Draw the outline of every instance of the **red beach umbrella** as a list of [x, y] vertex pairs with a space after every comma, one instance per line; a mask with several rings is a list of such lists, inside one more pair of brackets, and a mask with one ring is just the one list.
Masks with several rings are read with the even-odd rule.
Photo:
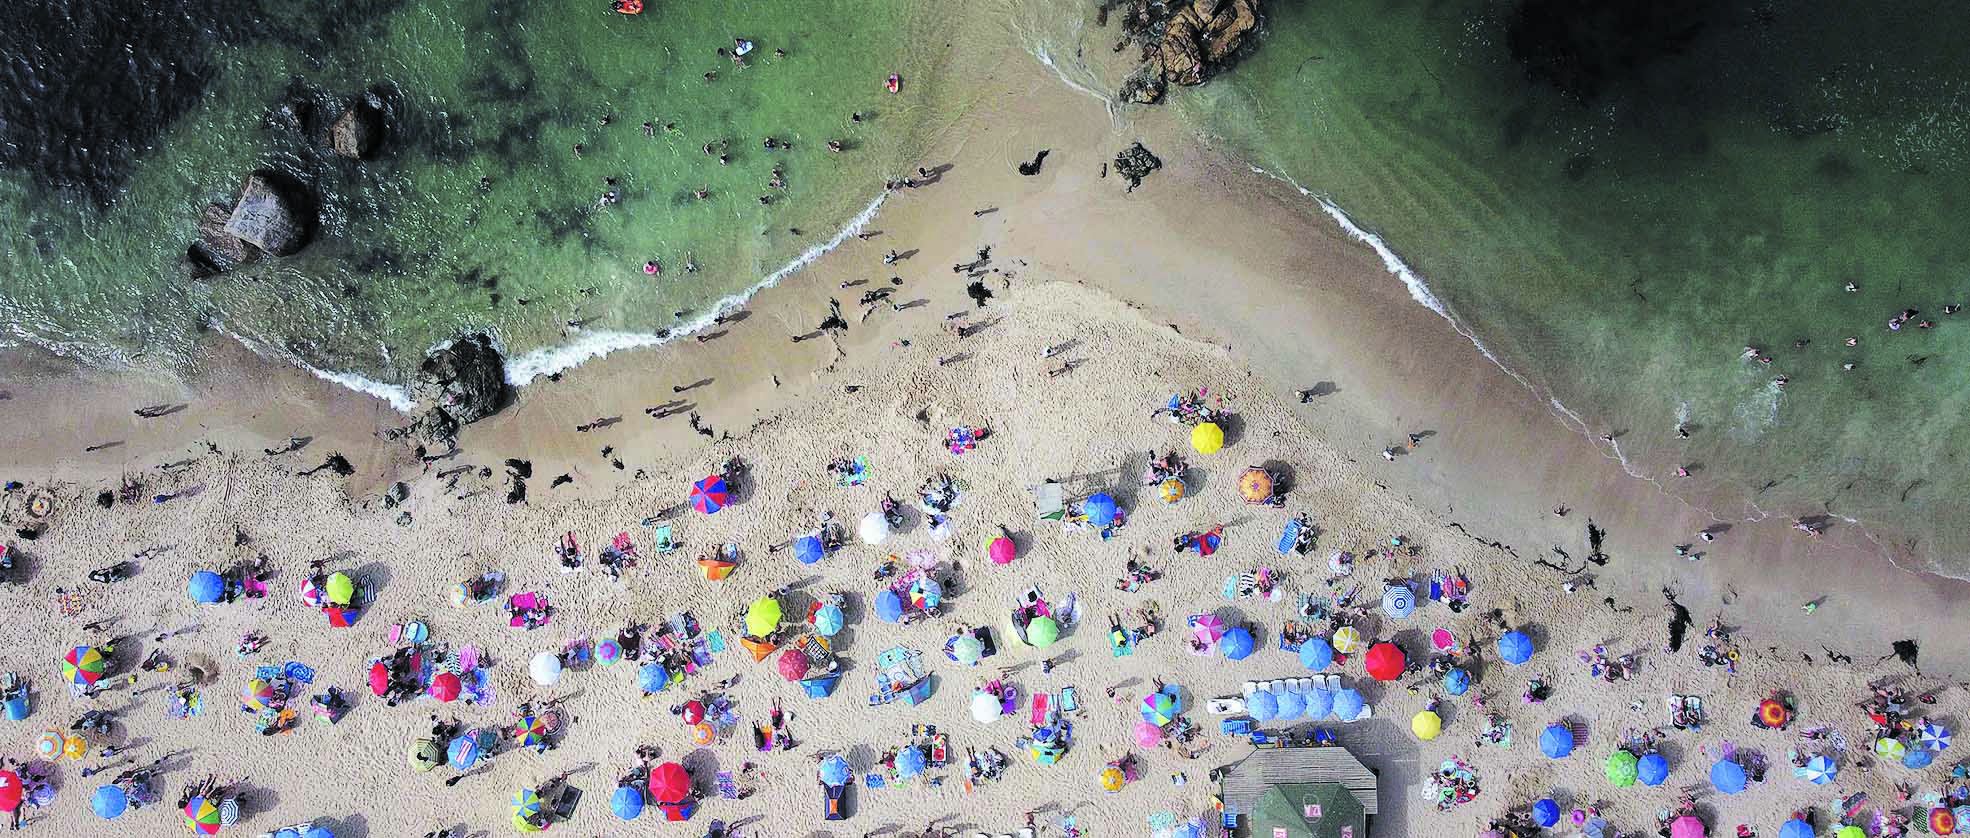
[[705, 714], [705, 708], [702, 702], [694, 699], [684, 705], [682, 711], [682, 720], [687, 725], [697, 725], [703, 721]]
[[777, 663], [777, 668], [780, 674], [789, 682], [798, 681], [805, 677], [810, 667], [810, 662], [805, 654], [796, 649], [790, 648], [782, 652]]
[[660, 803], [679, 803], [689, 798], [691, 787], [691, 778], [679, 762], [663, 762], [650, 772], [649, 789], [654, 799]]
[[458, 675], [447, 672], [442, 672], [433, 677], [428, 690], [429, 694], [442, 702], [448, 703], [457, 699], [462, 689], [462, 684]]
[[1406, 657], [1400, 648], [1391, 643], [1382, 642], [1372, 645], [1364, 657], [1366, 669], [1370, 676], [1381, 681], [1392, 681], [1398, 679], [1405, 669]]
[[0, 811], [9, 812], [17, 811], [21, 807], [24, 797], [24, 788], [22, 780], [15, 771], [0, 769]]
[[689, 497], [690, 502], [697, 511], [707, 515], [715, 513], [727, 505], [729, 494], [727, 483], [721, 475], [711, 475], [693, 484]]
[[369, 685], [374, 695], [379, 696], [385, 695], [388, 690], [390, 679], [390, 671], [384, 662], [378, 661], [372, 664], [369, 671]]

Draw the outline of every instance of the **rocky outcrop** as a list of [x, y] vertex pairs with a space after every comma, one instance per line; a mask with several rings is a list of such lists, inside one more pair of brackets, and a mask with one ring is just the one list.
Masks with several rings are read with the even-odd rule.
[[1114, 166], [1118, 175], [1129, 183], [1127, 191], [1131, 191], [1140, 186], [1144, 178], [1162, 167], [1162, 161], [1139, 142], [1135, 142], [1131, 147], [1120, 152], [1115, 157]]
[[446, 441], [454, 440], [460, 427], [491, 415], [506, 406], [510, 399], [503, 356], [491, 337], [482, 333], [471, 333], [432, 350], [423, 361], [411, 386], [411, 395], [421, 409], [412, 431], [428, 439]]
[[1259, 0], [1123, 0], [1122, 23], [1125, 39], [1140, 44], [1145, 62], [1124, 81], [1120, 94], [1126, 100], [1146, 104], [1159, 102], [1169, 85], [1198, 85], [1229, 64], [1259, 24]]
[[214, 203], [208, 205], [200, 217], [197, 227], [197, 239], [188, 247], [187, 258], [195, 277], [205, 277], [231, 270], [258, 257], [258, 251], [226, 231], [226, 226], [231, 214], [231, 208], [222, 204]]
[[362, 99], [345, 109], [331, 124], [328, 135], [330, 147], [337, 155], [352, 159], [362, 159], [372, 154], [381, 141], [384, 127], [382, 104], [374, 95], [365, 95]]
[[278, 256], [292, 255], [305, 245], [309, 231], [310, 221], [298, 196], [290, 194], [271, 177], [263, 173], [255, 173], [248, 176], [242, 185], [237, 201], [224, 227], [226, 233], [265, 252]]

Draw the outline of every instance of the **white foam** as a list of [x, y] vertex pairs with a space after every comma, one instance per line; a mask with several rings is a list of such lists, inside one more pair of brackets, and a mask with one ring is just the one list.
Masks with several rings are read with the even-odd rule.
[[1034, 43], [1028, 51], [1043, 65], [1050, 69], [1058, 80], [1071, 89], [1096, 99], [1102, 103], [1106, 112], [1112, 118], [1116, 115], [1117, 105], [1113, 98], [1088, 86], [1077, 82], [1068, 76], [1065, 70], [1055, 62], [1051, 54], [1043, 44]]
[[323, 380], [380, 400], [399, 412], [408, 414], [414, 410], [414, 404], [406, 388], [373, 380], [355, 373], [327, 370], [315, 366], [269, 342], [241, 334], [230, 329], [221, 321], [214, 319], [208, 321], [209, 327], [231, 338], [256, 355], [264, 358], [277, 359], [298, 367]]
[[711, 327], [719, 315], [741, 308], [757, 293], [778, 283], [838, 247], [849, 238], [864, 229], [874, 218], [888, 196], [886, 191], [873, 200], [828, 241], [812, 246], [788, 263], [743, 291], [722, 299], [697, 318], [664, 334], [596, 330], [582, 332], [568, 343], [536, 349], [507, 361], [506, 378], [513, 387], [525, 386], [537, 378], [560, 373], [586, 362], [623, 350], [658, 346]]

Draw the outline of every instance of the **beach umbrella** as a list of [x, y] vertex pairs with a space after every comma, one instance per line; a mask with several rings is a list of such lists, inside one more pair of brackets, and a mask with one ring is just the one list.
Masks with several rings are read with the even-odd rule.
[[1890, 760], [1899, 760], [1904, 756], [1907, 750], [1905, 745], [1900, 740], [1887, 737], [1883, 737], [1876, 740], [1873, 748], [1876, 754]]
[[544, 752], [548, 745], [548, 739], [549, 733], [547, 719], [542, 716], [529, 714], [522, 717], [514, 732], [521, 734], [523, 747], [535, 749], [539, 752]]
[[330, 606], [322, 609], [331, 627], [344, 628], [350, 627], [358, 616], [357, 610], [353, 608], [344, 606]]
[[487, 751], [496, 739], [491, 732], [482, 728], [473, 728], [455, 738], [448, 744], [447, 755], [449, 764], [459, 770], [469, 769], [485, 756]]
[[541, 815], [543, 807], [542, 802], [536, 789], [530, 788], [524, 788], [515, 792], [511, 802], [511, 808], [512, 816], [516, 824], [528, 821]]
[[536, 683], [545, 686], [551, 686], [559, 680], [563, 670], [563, 665], [558, 655], [552, 652], [541, 652], [532, 658], [529, 667], [529, 674]]
[[64, 741], [62, 753], [66, 757], [79, 760], [86, 756], [89, 748], [89, 742], [79, 734], [70, 734]]
[[188, 827], [196, 834], [209, 835], [217, 833], [221, 826], [221, 815], [218, 802], [202, 796], [191, 798], [183, 810]]
[[1300, 718], [1306, 710], [1305, 696], [1299, 693], [1290, 691], [1276, 696], [1278, 708], [1277, 720], [1285, 721]]
[[428, 738], [420, 738], [413, 743], [408, 754], [408, 766], [419, 772], [427, 772], [447, 762], [446, 748], [434, 739]]
[[922, 748], [915, 745], [911, 745], [900, 750], [897, 754], [894, 762], [897, 775], [903, 779], [909, 779], [923, 772], [926, 766], [926, 760]]
[[1198, 640], [1207, 645], [1216, 645], [1223, 637], [1227, 629], [1226, 624], [1217, 615], [1208, 613], [1194, 616], [1189, 619], [1191, 630]]
[[1462, 696], [1468, 692], [1471, 682], [1470, 674], [1462, 668], [1452, 668], [1446, 672], [1443, 678], [1443, 688], [1446, 694], [1453, 696]]
[[1367, 673], [1378, 681], [1392, 681], [1400, 678], [1406, 667], [1406, 657], [1400, 648], [1389, 642], [1382, 642], [1372, 645], [1364, 656], [1364, 662]]
[[1549, 798], [1542, 798], [1534, 803], [1532, 807], [1532, 816], [1535, 822], [1542, 828], [1551, 828], [1557, 825], [1562, 817], [1559, 805], [1553, 800]]
[[1135, 723], [1132, 730], [1132, 737], [1137, 746], [1146, 750], [1156, 747], [1161, 744], [1164, 738], [1164, 730], [1158, 725], [1146, 720]]
[[1432, 648], [1439, 653], [1452, 654], [1461, 652], [1461, 645], [1455, 633], [1445, 628], [1437, 628], [1432, 630], [1430, 637]]
[[1166, 690], [1145, 695], [1139, 710], [1141, 716], [1144, 721], [1160, 726], [1172, 723], [1181, 710], [1177, 697], [1172, 691]]
[[683, 723], [688, 726], [693, 726], [702, 722], [706, 714], [706, 709], [704, 703], [696, 698], [684, 703], [680, 711], [680, 717]]
[[1206, 532], [1194, 534], [1190, 537], [1188, 544], [1190, 548], [1196, 550], [1200, 556], [1211, 556], [1220, 548], [1222, 541], [1221, 526]]
[[790, 648], [781, 652], [776, 667], [779, 673], [789, 682], [798, 681], [805, 677], [810, 666], [810, 662], [805, 654], [796, 649]]
[[241, 693], [241, 701], [243, 708], [251, 712], [259, 712], [269, 709], [275, 701], [275, 689], [271, 683], [263, 679], [255, 678], [248, 681], [244, 686]]
[[1634, 786], [1638, 778], [1638, 758], [1630, 751], [1624, 749], [1612, 752], [1604, 765], [1604, 773], [1611, 784], [1619, 789]]
[[187, 585], [187, 593], [194, 602], [202, 604], [217, 604], [224, 598], [225, 584], [220, 574], [207, 570], [198, 570], [191, 575]]
[[1241, 474], [1238, 480], [1238, 488], [1241, 498], [1249, 503], [1263, 503], [1273, 496], [1274, 482], [1270, 474], [1262, 468], [1248, 467]]
[[1923, 747], [1932, 751], [1942, 751], [1951, 745], [1952, 737], [1951, 732], [1948, 728], [1934, 722], [1924, 721], [1920, 730], [1920, 742]]
[[910, 590], [910, 601], [913, 606], [924, 610], [935, 609], [940, 605], [943, 591], [941, 583], [929, 575], [925, 575], [917, 578], [912, 584]]
[[987, 545], [987, 553], [991, 562], [998, 565], [1010, 564], [1016, 556], [1016, 546], [1012, 539], [1004, 536], [999, 536], [991, 539]]
[[715, 513], [727, 505], [729, 496], [729, 488], [723, 477], [718, 475], [711, 475], [694, 483], [689, 493], [689, 500], [696, 510], [707, 515]]
[[1420, 740], [1425, 741], [1435, 740], [1442, 731], [1442, 720], [1438, 713], [1428, 710], [1419, 711], [1412, 719], [1411, 726], [1412, 733]]
[[1255, 721], [1266, 722], [1276, 719], [1278, 710], [1277, 697], [1269, 691], [1260, 691], [1252, 694], [1246, 701], [1246, 711]]
[[113, 819], [124, 813], [128, 806], [128, 795], [123, 789], [115, 785], [102, 785], [92, 794], [91, 807], [95, 814], [105, 819]]
[[1865, 831], [1858, 826], [1850, 825], [1841, 826], [1835, 834], [1835, 838], [1867, 838]]
[[1796, 778], [1815, 785], [1825, 785], [1831, 783], [1837, 776], [1837, 769], [1832, 759], [1824, 755], [1816, 755], [1808, 760], [1805, 765], [1795, 767], [1794, 772]]
[[1118, 504], [1112, 496], [1106, 493], [1096, 493], [1087, 498], [1083, 503], [1082, 510], [1089, 523], [1099, 527], [1107, 527], [1113, 523], [1118, 513]]
[[471, 593], [466, 583], [458, 583], [450, 587], [448, 594], [449, 601], [456, 608], [464, 608], [471, 600]]
[[328, 577], [324, 590], [326, 605], [345, 606], [351, 605], [354, 595], [354, 584], [352, 578], [343, 572], [336, 572]]
[[1059, 638], [1059, 626], [1053, 618], [1045, 616], [1032, 618], [1026, 629], [1026, 643], [1036, 649], [1043, 649], [1049, 647]]
[[840, 606], [829, 604], [823, 606], [815, 611], [812, 620], [816, 632], [823, 637], [832, 637], [838, 634], [843, 628], [845, 624], [845, 613]]
[[1669, 767], [1665, 758], [1658, 753], [1649, 753], [1640, 757], [1637, 763], [1637, 778], [1643, 785], [1652, 787], [1660, 785], [1665, 782], [1669, 773]]
[[1791, 715], [1789, 709], [1781, 702], [1775, 699], [1767, 698], [1758, 705], [1757, 714], [1761, 723], [1769, 728], [1780, 728], [1789, 723]]
[[976, 666], [982, 658], [983, 644], [978, 638], [970, 634], [963, 634], [956, 637], [952, 645], [952, 653], [958, 663], [968, 666]]
[[640, 690], [647, 693], [656, 693], [664, 690], [670, 679], [670, 674], [662, 664], [655, 662], [646, 662], [638, 670], [637, 682]]
[[15, 771], [8, 769], [0, 769], [0, 812], [13, 812], [19, 810], [23, 804], [25, 792], [23, 781]]
[[1541, 751], [1547, 758], [1558, 759], [1568, 757], [1575, 747], [1575, 737], [1568, 727], [1556, 723], [1548, 726], [1542, 731], [1539, 742]]
[[1186, 485], [1181, 479], [1173, 477], [1164, 480], [1159, 485], [1159, 497], [1165, 504], [1174, 504], [1185, 495]]
[[863, 543], [869, 545], [878, 545], [892, 535], [892, 529], [886, 517], [880, 512], [870, 512], [861, 518], [858, 524], [858, 536]]
[[1721, 794], [1732, 795], [1742, 792], [1746, 788], [1747, 776], [1742, 766], [1737, 762], [1727, 759], [1721, 759], [1711, 766], [1710, 779], [1713, 785]]
[[793, 546], [794, 557], [802, 564], [809, 565], [819, 562], [825, 555], [824, 545], [819, 537], [812, 535], [805, 535], [796, 539]]
[[62, 671], [64, 679], [73, 684], [88, 686], [93, 685], [106, 674], [108, 664], [106, 658], [97, 648], [89, 646], [79, 646], [71, 649], [62, 660]]
[[1511, 631], [1501, 636], [1497, 642], [1497, 650], [1502, 660], [1513, 665], [1523, 665], [1531, 659], [1534, 649], [1531, 639], [1520, 631]]
[[1239, 626], [1227, 630], [1220, 641], [1220, 648], [1225, 657], [1230, 660], [1242, 660], [1252, 654], [1255, 644], [1251, 632], [1243, 626]]
[[1953, 834], [1956, 830], [1956, 820], [1952, 811], [1944, 807], [1937, 807], [1930, 810], [1928, 816], [1929, 832], [1939, 836], [1945, 836]]
[[1915, 770], [1924, 768], [1933, 763], [1935, 752], [1922, 748], [1908, 749], [1902, 758], [1903, 767]]
[[1689, 815], [1685, 815], [1675, 819], [1671, 824], [1670, 838], [1706, 838], [1708, 831], [1699, 818]]
[[462, 682], [458, 675], [448, 672], [440, 672], [432, 678], [428, 688], [428, 694], [442, 702], [448, 703], [457, 699], [462, 689]]
[[1332, 712], [1334, 717], [1344, 722], [1350, 722], [1359, 718], [1365, 708], [1365, 701], [1360, 692], [1352, 688], [1344, 688], [1335, 692], [1332, 704]]
[[372, 663], [369, 670], [368, 683], [374, 695], [381, 696], [385, 695], [388, 690], [391, 678], [389, 668], [384, 662], [379, 660]]
[[1302, 666], [1311, 671], [1321, 671], [1332, 665], [1335, 654], [1334, 648], [1325, 638], [1315, 637], [1303, 642], [1298, 651], [1298, 659]]
[[1191, 445], [1197, 453], [1207, 455], [1214, 454], [1223, 448], [1225, 435], [1222, 427], [1212, 422], [1206, 422], [1193, 427], [1191, 433]]
[[[312, 577], [302, 579], [299, 591], [299, 596], [302, 602], [311, 607], [318, 608], [324, 605], [325, 593]], [[456, 590], [462, 591], [465, 587], [461, 584]]]
[[594, 654], [597, 663], [603, 666], [610, 666], [622, 660], [622, 649], [620, 643], [613, 639], [604, 639], [597, 642]]
[[1794, 818], [1784, 822], [1779, 831], [1779, 838], [1814, 838], [1814, 832], [1811, 825], [1800, 819]]
[[620, 819], [627, 821], [636, 819], [642, 813], [645, 803], [642, 791], [631, 785], [617, 786], [612, 795], [610, 805], [612, 813]]
[[747, 633], [753, 636], [763, 638], [778, 630], [783, 614], [782, 607], [776, 598], [765, 596], [752, 601], [747, 611], [745, 622]]
[[972, 718], [980, 724], [988, 724], [999, 719], [1003, 713], [1003, 706], [1000, 697], [988, 692], [978, 691], [973, 693], [970, 702], [970, 710]]
[[1382, 596], [1382, 609], [1393, 619], [1405, 619], [1413, 613], [1416, 606], [1413, 592], [1407, 585], [1386, 585]]
[[1336, 652], [1342, 654], [1352, 654], [1360, 648], [1362, 638], [1358, 630], [1351, 626], [1343, 626], [1334, 632], [1331, 639], [1331, 644]]
[[649, 790], [653, 799], [659, 803], [674, 804], [682, 802], [690, 796], [692, 779], [680, 763], [672, 761], [660, 764], [650, 772], [649, 783]]
[[1322, 688], [1316, 688], [1307, 692], [1305, 696], [1305, 708], [1303, 714], [1305, 718], [1316, 721], [1324, 719], [1333, 713], [1335, 702], [1335, 695], [1333, 691]]
[[842, 786], [848, 783], [852, 777], [852, 771], [851, 767], [845, 758], [838, 754], [834, 754], [823, 759], [818, 769], [820, 781], [827, 786]]
[[36, 738], [35, 751], [43, 760], [55, 760], [61, 758], [65, 745], [65, 740], [62, 734], [53, 730], [43, 732]]
[[1100, 784], [1103, 790], [1111, 793], [1121, 791], [1126, 781], [1125, 773], [1120, 769], [1112, 765], [1105, 768], [1099, 775]]
[[873, 610], [878, 619], [887, 623], [895, 623], [900, 620], [903, 609], [901, 597], [895, 591], [886, 589], [879, 592], [873, 600]]

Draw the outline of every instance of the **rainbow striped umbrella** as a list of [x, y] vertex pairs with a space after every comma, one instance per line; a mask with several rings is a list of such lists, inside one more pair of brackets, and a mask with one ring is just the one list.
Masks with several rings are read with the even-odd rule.
[[221, 827], [221, 811], [217, 802], [205, 797], [193, 797], [184, 809], [187, 824], [193, 833], [203, 835], [217, 834]]
[[723, 477], [718, 475], [711, 475], [693, 484], [688, 498], [696, 510], [707, 515], [715, 513], [727, 504], [729, 496], [729, 489]]
[[88, 646], [79, 646], [72, 649], [62, 660], [62, 671], [64, 678], [75, 684], [86, 686], [92, 686], [106, 674], [107, 660], [97, 648]]
[[523, 743], [525, 747], [538, 749], [546, 747], [548, 732], [548, 728], [544, 718], [536, 715], [530, 715], [523, 718], [520, 726], [523, 733]]
[[246, 683], [241, 694], [242, 707], [247, 711], [256, 713], [270, 709], [276, 700], [276, 694], [273, 685], [266, 680], [255, 678]]

